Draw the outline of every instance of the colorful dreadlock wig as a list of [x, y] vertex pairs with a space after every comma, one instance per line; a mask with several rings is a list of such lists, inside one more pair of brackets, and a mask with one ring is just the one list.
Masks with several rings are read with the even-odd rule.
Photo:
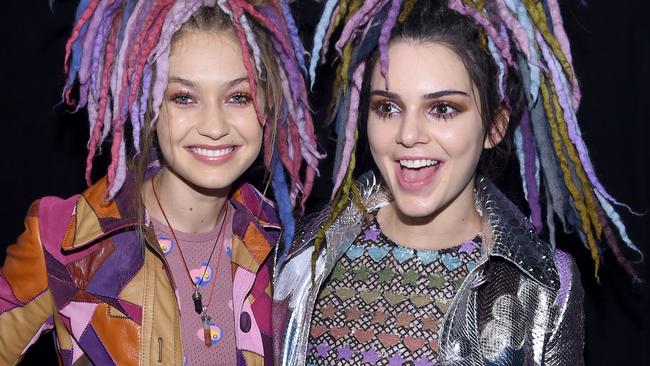
[[[150, 107], [152, 127], [156, 121], [167, 83], [168, 59], [173, 34], [202, 7], [216, 7], [229, 16], [241, 46], [258, 120], [263, 124], [268, 119], [262, 114], [256, 92], [255, 76], [262, 78], [268, 73], [260, 59], [260, 47], [252, 28], [252, 24], [267, 34], [277, 55], [278, 72], [282, 88], [281, 106], [276, 106], [281, 117], [278, 121], [264, 126], [264, 163], [272, 177], [271, 183], [284, 227], [284, 240], [291, 243], [294, 224], [291, 211], [298, 198], [302, 208], [312, 188], [319, 158], [307, 97], [304, 75], [306, 68], [303, 57], [304, 51], [297, 33], [297, 29], [286, 0], [258, 1], [254, 4], [240, 0], [81, 0], [76, 12], [76, 23], [66, 47], [65, 69], [67, 78], [63, 93], [64, 100], [78, 109], [87, 107], [90, 126], [89, 151], [86, 163], [86, 179], [89, 185], [94, 156], [104, 142], [111, 135], [111, 160], [108, 170], [109, 199], [114, 197], [124, 183], [126, 172], [126, 154], [125, 125], [130, 122], [134, 152], [140, 153], [140, 135], [145, 123], [145, 113]], [[74, 101], [70, 94], [77, 85], [79, 93], [78, 101]]]
[[[468, 18], [479, 30], [483, 52], [492, 57], [498, 69], [498, 91], [501, 102], [509, 105], [506, 90], [508, 78], [514, 73], [521, 80], [525, 97], [522, 118], [513, 134], [524, 193], [529, 205], [532, 225], [538, 233], [544, 228], [541, 205], [543, 200], [546, 205], [546, 223], [553, 246], [555, 233], [554, 212], [567, 230], [575, 230], [590, 251], [598, 278], [602, 249], [599, 245], [603, 237], [619, 263], [637, 280], [636, 273], [620, 249], [619, 238], [632, 250], [641, 254], [626, 233], [626, 229], [613, 205], [628, 207], [612, 198], [596, 176], [577, 123], [576, 113], [581, 96], [573, 67], [569, 43], [564, 28], [557, 0], [446, 0], [438, 5]], [[359, 202], [352, 176], [355, 165], [355, 153], [362, 81], [371, 55], [378, 49], [380, 71], [386, 80], [388, 65], [388, 44], [395, 26], [405, 24], [418, 0], [328, 0], [316, 29], [309, 71], [313, 83], [317, 65], [324, 62], [329, 43], [334, 34], [338, 35], [334, 45], [340, 59], [335, 75], [333, 107], [335, 111], [337, 139], [334, 175], [333, 212], [316, 239], [316, 253], [327, 229], [347, 203], [350, 191], [355, 202]], [[618, 239], [614, 233], [613, 226], [618, 231]]]

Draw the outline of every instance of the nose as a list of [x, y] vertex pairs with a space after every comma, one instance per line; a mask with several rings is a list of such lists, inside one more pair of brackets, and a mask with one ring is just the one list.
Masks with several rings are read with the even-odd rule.
[[217, 103], [211, 103], [205, 106], [201, 111], [200, 120], [197, 126], [197, 131], [201, 136], [205, 136], [214, 140], [218, 140], [227, 135], [230, 131], [230, 126], [227, 120], [227, 116]]
[[406, 147], [412, 147], [418, 144], [428, 142], [429, 138], [426, 133], [423, 125], [425, 122], [414, 113], [406, 113], [400, 124], [396, 138], [396, 142]]

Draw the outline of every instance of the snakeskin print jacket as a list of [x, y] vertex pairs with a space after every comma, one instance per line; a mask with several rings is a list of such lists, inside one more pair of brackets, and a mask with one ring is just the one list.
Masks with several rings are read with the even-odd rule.
[[[439, 331], [439, 365], [583, 365], [583, 293], [578, 272], [571, 257], [539, 239], [526, 218], [496, 187], [483, 178], [478, 178], [476, 183], [477, 195], [484, 223], [484, 241], [481, 260], [462, 283], [444, 318]], [[310, 273], [314, 236], [329, 214], [328, 208], [306, 217], [296, 231], [296, 239], [285, 261], [276, 267], [274, 278], [273, 330], [275, 361], [276, 365], [292, 366], [303, 365], [305, 361], [312, 312], [320, 288], [338, 261], [361, 231], [363, 216], [354, 204], [350, 204], [326, 233], [326, 243], [318, 254], [313, 285]], [[371, 172], [360, 179], [359, 185], [364, 203], [370, 212], [390, 202], [390, 197]]]

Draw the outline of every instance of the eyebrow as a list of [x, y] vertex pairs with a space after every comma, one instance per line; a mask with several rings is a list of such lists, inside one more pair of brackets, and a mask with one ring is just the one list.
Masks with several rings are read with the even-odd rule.
[[[173, 77], [168, 78], [168, 83], [174, 82], [182, 84], [193, 88], [197, 86], [197, 85], [194, 81], [186, 79], [179, 77], [171, 76]], [[226, 87], [229, 88], [234, 86], [240, 83], [248, 80], [248, 78], [246, 77], [239, 77], [241, 78], [234, 79], [226, 83]]]
[[244, 76], [230, 81], [226, 84], [228, 88], [232, 87], [236, 85], [245, 81], [248, 81], [248, 77]]
[[[436, 92], [423, 95], [423, 99], [435, 99], [450, 95], [459, 95], [469, 97], [470, 95], [465, 92], [457, 90], [445, 90]], [[376, 95], [381, 96], [388, 98], [396, 99], [400, 98], [398, 94], [382, 90], [374, 90], [369, 94], [372, 96]]]

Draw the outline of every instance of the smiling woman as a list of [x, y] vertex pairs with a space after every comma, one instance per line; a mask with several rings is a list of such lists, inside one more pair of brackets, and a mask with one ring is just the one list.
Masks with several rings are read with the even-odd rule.
[[[261, 151], [263, 130], [256, 114], [239, 44], [233, 31], [228, 29], [218, 32], [184, 31], [174, 41], [169, 58], [169, 77], [156, 129], [157, 142], [165, 164], [154, 178], [161, 196], [173, 201], [173, 206], [180, 211], [173, 221], [179, 230], [187, 232], [207, 232], [216, 225], [217, 216], [210, 212], [216, 198], [225, 199], [229, 196], [233, 184], [253, 163]], [[163, 223], [163, 218], [153, 198], [152, 186], [144, 184], [143, 196], [150, 215]]]
[[[259, 365], [271, 363], [271, 269], [282, 223], [289, 227], [284, 236], [290, 241], [293, 227], [292, 208], [308, 197], [320, 155], [316, 148], [302, 72], [302, 50], [286, 1], [248, 3], [241, 0], [126, 1], [98, 0], [80, 2], [66, 57], [67, 79], [63, 96], [68, 103], [88, 110], [90, 133], [86, 175], [90, 188], [68, 199], [47, 196], [33, 203], [25, 220], [26, 232], [9, 248], [0, 276], [0, 364], [14, 364], [44, 331], [55, 330], [59, 364], [136, 365], [162, 364], [167, 365]], [[281, 217], [274, 204], [241, 177], [261, 154], [270, 174]], [[112, 159], [106, 177], [90, 185], [93, 158], [106, 141]]]
[[169, 61], [170, 76], [160, 117], [163, 122], [157, 125], [157, 134], [161, 151], [166, 158], [166, 168], [199, 186], [214, 189], [227, 188], [245, 169], [251, 165], [259, 153], [262, 145], [262, 126], [256, 115], [239, 45], [233, 32], [210, 33], [196, 32], [187, 32], [177, 39]]

